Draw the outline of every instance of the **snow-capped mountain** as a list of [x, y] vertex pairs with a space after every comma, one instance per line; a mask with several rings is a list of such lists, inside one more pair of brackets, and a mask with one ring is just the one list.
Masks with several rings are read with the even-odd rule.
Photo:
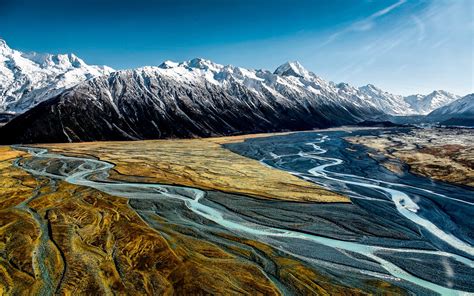
[[[305, 97], [310, 100], [320, 97], [326, 97], [335, 102], [346, 104], [350, 101], [359, 107], [376, 108], [390, 115], [405, 115], [426, 114], [459, 98], [458, 96], [442, 91], [436, 91], [428, 95], [416, 95], [405, 97], [388, 93], [370, 84], [357, 89], [345, 83], [337, 84], [325, 81], [313, 73], [307, 70], [299, 62], [288, 62], [278, 67], [273, 73], [265, 70], [250, 70], [238, 67], [219, 65], [207, 60], [195, 59], [190, 61], [179, 63], [168, 61], [157, 67], [144, 67], [143, 71], [154, 71], [158, 74], [180, 81], [199, 81], [221, 86], [225, 88], [234, 81], [240, 83], [254, 92], [270, 92], [279, 99], [289, 96]], [[9, 48], [5, 41], [0, 39], [0, 116], [21, 114], [43, 101], [59, 94], [68, 88], [88, 79], [114, 72], [111, 68], [104, 66], [90, 66], [73, 54], [49, 54], [25, 53]]]
[[293, 61], [295, 62], [288, 62], [278, 67], [274, 72], [274, 74], [284, 76], [291, 76], [303, 78], [309, 78], [312, 76], [310, 72], [305, 69], [298, 61]]
[[301, 101], [311, 102], [317, 104], [341, 104], [341, 107], [348, 106], [361, 109], [374, 110], [375, 105], [371, 102], [366, 100], [362, 93], [357, 89], [347, 84], [337, 84], [326, 81], [306, 69], [297, 62], [288, 62], [278, 67], [273, 73], [267, 70], [255, 70], [236, 67], [230, 65], [224, 66], [205, 59], [194, 59], [189, 61], [178, 63], [167, 61], [157, 67], [147, 67], [135, 70], [150, 76], [164, 76], [185, 84], [210, 84], [218, 86], [231, 92], [234, 85], [239, 84], [260, 97], [272, 96], [276, 100], [283, 102], [297, 99]]
[[52, 142], [199, 137], [290, 130], [303, 130], [347, 124], [352, 124], [384, 115], [358, 89], [346, 84], [336, 84], [325, 81], [295, 62], [283, 64], [276, 71], [252, 70], [231, 66], [220, 65], [204, 59], [194, 59], [183, 63], [167, 61], [159, 66], [120, 71], [85, 81], [17, 117], [0, 130], [0, 139], [3, 143]]
[[10, 48], [4, 40], [0, 39], [0, 114], [20, 114], [41, 102], [54, 96], [84, 80], [110, 73], [114, 70], [105, 66], [91, 66], [86, 64], [83, 60], [72, 54], [52, 54], [24, 53]]
[[[158, 66], [112, 72], [105, 67], [101, 73], [95, 66], [87, 66], [76, 57], [67, 56], [66, 62], [58, 62], [58, 56], [49, 56], [40, 63], [50, 65], [63, 64], [70, 65], [74, 68], [96, 69], [97, 78], [86, 79], [95, 75], [90, 73], [84, 74], [86, 80], [70, 88], [60, 91], [56, 88], [49, 94], [59, 93], [11, 121], [0, 132], [0, 139], [3, 143], [52, 142], [198, 137], [290, 130], [301, 130], [356, 123], [367, 120], [386, 119], [386, 114], [399, 115], [424, 114], [436, 107], [454, 101], [458, 97], [440, 90], [426, 96], [415, 96], [405, 97], [384, 92], [372, 85], [357, 88], [345, 83], [328, 82], [306, 69], [297, 62], [288, 62], [278, 67], [275, 71], [246, 69], [229, 65], [221, 65], [205, 59], [195, 59], [179, 63], [167, 61]], [[20, 58], [37, 61], [30, 55], [20, 54]]]
[[405, 116], [408, 115], [425, 115], [438, 108], [446, 105], [460, 98], [461, 97], [442, 90], [434, 91], [427, 95], [418, 94], [404, 97], [400, 95], [395, 95], [384, 91], [370, 84], [366, 86], [360, 87], [359, 90], [366, 95], [367, 99], [384, 112], [391, 115]]
[[462, 98], [442, 107], [435, 110], [428, 115], [429, 117], [438, 118], [443, 118], [445, 119], [455, 117], [474, 117], [474, 94], [469, 94]]
[[[265, 70], [250, 70], [238, 67], [219, 65], [207, 60], [195, 59], [190, 61], [179, 63], [168, 61], [157, 67], [144, 67], [142, 71], [150, 71], [183, 82], [197, 81], [209, 83], [226, 88], [234, 82], [239, 83], [254, 92], [271, 92], [277, 99], [284, 100], [286, 96], [295, 96], [310, 100], [319, 100], [323, 97], [328, 97], [330, 101], [346, 104], [351, 103], [359, 107], [376, 108], [387, 114], [394, 115], [413, 115], [426, 114], [459, 98], [459, 97], [444, 91], [435, 91], [428, 95], [416, 95], [405, 97], [388, 93], [372, 85], [356, 88], [344, 83], [337, 84], [325, 81], [313, 73], [307, 70], [299, 62], [288, 62], [278, 67], [273, 73]], [[104, 66], [90, 66], [73, 54], [49, 54], [25, 53], [9, 48], [5, 41], [0, 38], [0, 116], [21, 114], [43, 101], [59, 94], [66, 89], [90, 78], [112, 73], [114, 69]]]
[[425, 115], [439, 108], [457, 100], [460, 99], [460, 96], [441, 90], [437, 90], [427, 95], [414, 95], [405, 97], [404, 99], [412, 108], [417, 114]]
[[367, 100], [371, 102], [379, 109], [385, 113], [392, 115], [407, 115], [416, 114], [416, 113], [409, 104], [405, 101], [403, 96], [391, 94], [380, 89], [371, 84], [358, 88], [365, 95]]

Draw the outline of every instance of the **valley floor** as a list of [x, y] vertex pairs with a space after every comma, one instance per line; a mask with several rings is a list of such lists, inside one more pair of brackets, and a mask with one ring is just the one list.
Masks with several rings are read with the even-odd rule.
[[[330, 291], [338, 291], [342, 294], [361, 294], [361, 290], [337, 284], [296, 260], [278, 253], [275, 249], [263, 243], [221, 233], [230, 246], [225, 247], [200, 236], [192, 225], [186, 229], [142, 206], [139, 201], [132, 207], [128, 199], [106, 194], [95, 189], [68, 183], [64, 179], [30, 174], [20, 168], [22, 164], [34, 161], [28, 153], [8, 147], [0, 147], [0, 294], [33, 294], [44, 295], [56, 293], [117, 294], [228, 294], [255, 293], [269, 295], [282, 293], [282, 287], [275, 284], [281, 282], [302, 294]], [[349, 202], [346, 197], [331, 192], [281, 171], [263, 166], [259, 162], [240, 156], [222, 148], [219, 143], [241, 141], [242, 137], [220, 139], [98, 143], [49, 145], [47, 149], [76, 157], [99, 158], [116, 165], [109, 178], [116, 180], [193, 186], [209, 190], [219, 190], [267, 199], [322, 202]], [[33, 164], [47, 168], [47, 173], [58, 174], [65, 169], [55, 165], [52, 159], [45, 159]], [[257, 262], [262, 260], [278, 269], [278, 280], [272, 279]], [[375, 281], [369, 285], [386, 285]], [[73, 161], [67, 165], [76, 165]]]
[[257, 134], [253, 135], [202, 139], [180, 140], [156, 140], [132, 142], [100, 142], [38, 145], [53, 152], [70, 155], [95, 158], [115, 164], [111, 177], [115, 180], [133, 181], [188, 186], [208, 190], [217, 190], [262, 198], [292, 201], [332, 202], [349, 202], [348, 198], [324, 189], [318, 186], [300, 179], [286, 172], [264, 166], [259, 162], [236, 154], [222, 147], [221, 144], [237, 142], [250, 138], [270, 136], [272, 134]]
[[[468, 273], [474, 263], [464, 257], [464, 244], [460, 252], [449, 254], [426, 239], [413, 222], [402, 218], [395, 207], [376, 190], [365, 189], [355, 190], [363, 177], [340, 187], [340, 173], [314, 170], [327, 162], [345, 163], [354, 173], [389, 176], [390, 172], [363, 159], [367, 152], [342, 140], [348, 129], [329, 130], [324, 136], [316, 132], [272, 135], [255, 135], [206, 139], [123, 142], [103, 142], [38, 145], [31, 147], [0, 147], [0, 294], [130, 294], [168, 295], [172, 294], [279, 295], [367, 295], [399, 295], [451, 288], [445, 281], [445, 273], [431, 274], [441, 259], [457, 258], [451, 265], [455, 272], [453, 291], [474, 291]], [[391, 138], [359, 136], [350, 141], [388, 149]], [[429, 144], [437, 137], [413, 131], [397, 135], [397, 141], [418, 137]], [[466, 141], [455, 144], [460, 154], [471, 151]], [[435, 157], [442, 157], [435, 147], [417, 147]], [[453, 160], [465, 164], [473, 159], [451, 156]], [[433, 287], [426, 275], [432, 276], [441, 286]], [[419, 267], [417, 262], [426, 262], [426, 266]], [[398, 271], [397, 266], [409, 272]]]

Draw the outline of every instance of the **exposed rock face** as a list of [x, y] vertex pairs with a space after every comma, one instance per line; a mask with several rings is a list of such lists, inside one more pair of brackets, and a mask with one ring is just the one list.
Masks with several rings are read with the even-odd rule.
[[204, 137], [248, 133], [309, 129], [356, 123], [383, 114], [377, 109], [360, 97], [357, 89], [346, 85], [340, 87], [322, 80], [314, 74], [301, 70], [307, 77], [296, 77], [286, 70], [283, 76], [260, 70], [253, 71], [215, 64], [209, 61], [198, 59], [179, 64], [165, 62], [161, 67], [147, 67], [135, 70], [120, 71], [86, 81], [41, 104], [13, 120], [0, 130], [0, 142], [5, 143], [23, 143], [146, 139]]

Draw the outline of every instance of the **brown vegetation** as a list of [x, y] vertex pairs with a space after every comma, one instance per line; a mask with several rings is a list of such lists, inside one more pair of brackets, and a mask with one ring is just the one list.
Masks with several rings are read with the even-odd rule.
[[[56, 152], [72, 155], [87, 155], [116, 164], [112, 178], [120, 180], [148, 182], [176, 185], [181, 185], [204, 189], [217, 190], [263, 198], [296, 201], [329, 202], [349, 202], [348, 198], [326, 190], [316, 185], [300, 179], [288, 173], [264, 166], [257, 161], [243, 157], [221, 147], [220, 143], [243, 140], [246, 136], [209, 139], [177, 140], [166, 140], [131, 142], [104, 142], [84, 143], [45, 145], [41, 146]], [[130, 176], [138, 177], [132, 180]]]
[[434, 129], [428, 130], [415, 130], [405, 134], [390, 135], [385, 134], [378, 137], [371, 136], [346, 138], [351, 142], [357, 144], [361, 144], [378, 151], [384, 154], [387, 158], [382, 164], [395, 172], [400, 173], [400, 166], [394, 165], [394, 159], [398, 159], [410, 166], [411, 172], [438, 180], [470, 186], [474, 186], [474, 146], [471, 144], [474, 139], [474, 133], [468, 130]]

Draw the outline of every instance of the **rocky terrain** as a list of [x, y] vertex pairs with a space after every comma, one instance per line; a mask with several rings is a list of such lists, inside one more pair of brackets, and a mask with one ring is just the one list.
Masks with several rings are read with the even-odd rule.
[[376, 137], [372, 136], [347, 138], [350, 142], [364, 145], [382, 153], [389, 158], [383, 160], [383, 164], [393, 171], [402, 173], [401, 164], [395, 160], [397, 159], [408, 165], [411, 172], [438, 180], [470, 186], [474, 186], [474, 148], [472, 144], [474, 140], [474, 132], [470, 129], [415, 129], [407, 133], [388, 133]]

